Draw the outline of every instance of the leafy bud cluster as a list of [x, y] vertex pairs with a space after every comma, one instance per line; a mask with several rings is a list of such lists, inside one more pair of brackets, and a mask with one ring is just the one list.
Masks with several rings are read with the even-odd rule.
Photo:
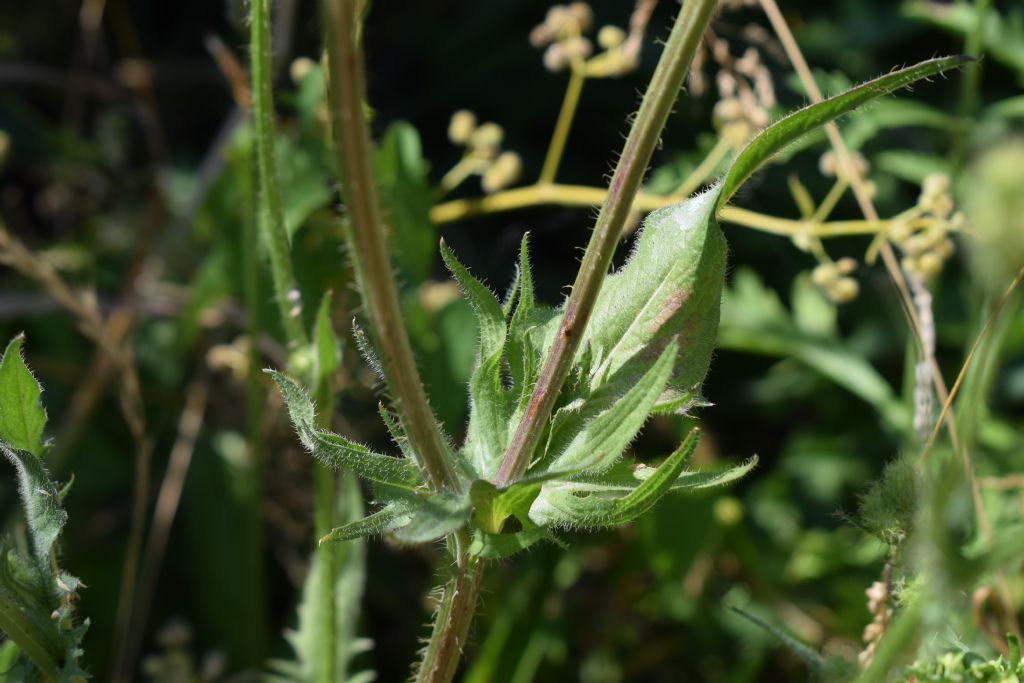
[[[775, 89], [768, 69], [761, 60], [761, 54], [756, 47], [748, 47], [738, 59], [729, 52], [729, 41], [716, 37], [711, 41], [710, 54], [719, 67], [715, 78], [719, 99], [715, 106], [713, 120], [720, 133], [736, 151], [769, 123], [769, 111], [775, 104]], [[690, 81], [699, 83], [702, 89], [702, 82], [698, 76]], [[698, 74], [699, 70], [694, 67], [693, 74]]]

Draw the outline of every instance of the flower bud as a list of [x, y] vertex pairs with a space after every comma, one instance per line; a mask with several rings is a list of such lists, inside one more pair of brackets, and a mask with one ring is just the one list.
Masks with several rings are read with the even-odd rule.
[[459, 110], [452, 115], [448, 129], [448, 136], [451, 141], [456, 144], [466, 144], [473, 135], [476, 128], [476, 117], [471, 111], [465, 110]]
[[491, 193], [503, 189], [516, 181], [521, 171], [521, 160], [518, 154], [511, 152], [503, 152], [484, 173], [481, 184], [485, 192]]
[[612, 25], [606, 25], [600, 29], [597, 35], [597, 43], [604, 49], [611, 49], [619, 46], [624, 43], [627, 36], [624, 30], [619, 27]]

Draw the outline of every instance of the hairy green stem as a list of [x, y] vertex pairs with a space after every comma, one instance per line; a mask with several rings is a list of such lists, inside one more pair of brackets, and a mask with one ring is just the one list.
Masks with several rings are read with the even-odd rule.
[[495, 478], [495, 486], [505, 486], [525, 470], [570, 368], [620, 236], [661, 134], [715, 8], [716, 0], [687, 0], [679, 14], [642, 102], [611, 181], [608, 195], [602, 207], [572, 290], [558, 334], [546, 359], [524, 415], [511, 440]]
[[269, 252], [275, 295], [285, 333], [293, 351], [308, 346], [308, 341], [301, 317], [301, 304], [291, 262], [289, 240], [285, 224], [279, 178], [277, 172], [274, 143], [275, 133], [272, 91], [272, 65], [270, 51], [270, 0], [251, 0], [251, 79], [252, 103], [259, 184], [260, 227]]
[[363, 58], [357, 42], [357, 3], [353, 0], [323, 0], [329, 77], [328, 81], [329, 113], [342, 195], [347, 215], [344, 228], [353, 253], [352, 260], [387, 385], [397, 405], [400, 418], [416, 454], [419, 465], [435, 490], [458, 490], [459, 484], [448, 456], [448, 449], [427, 400], [413, 356], [398, 298], [397, 289], [385, 243], [382, 213], [372, 167], [369, 131], [363, 108], [365, 88]]
[[465, 550], [469, 543], [468, 533], [461, 529], [455, 537], [456, 553], [460, 558], [456, 566], [456, 573], [443, 588], [440, 604], [433, 625], [432, 632], [417, 672], [416, 683], [448, 683], [455, 675], [475, 612], [484, 573], [484, 564], [482, 560], [468, 557]]
[[[302, 305], [292, 266], [289, 241], [284, 219], [282, 200], [274, 148], [274, 117], [272, 93], [272, 64], [270, 52], [270, 0], [251, 0], [251, 71], [254, 127], [258, 174], [258, 200], [260, 227], [270, 254], [273, 286], [282, 324], [292, 352], [292, 361], [300, 372], [304, 383], [311, 386], [321, 404], [318, 419], [323, 423], [329, 422], [331, 413], [329, 392], [316, 391], [323, 380], [309, 377], [308, 362], [294, 353], [309, 351], [309, 340], [302, 322]], [[322, 683], [331, 683], [338, 680], [334, 650], [337, 628], [334, 591], [335, 559], [333, 548], [325, 547], [316, 549], [319, 583], [316, 589], [317, 599], [326, 608], [321, 611], [323, 617], [316, 629], [330, 646], [318, 650], [324, 656], [317, 669]], [[316, 462], [313, 466], [315, 527], [318, 539], [335, 527], [336, 474], [330, 469]]]

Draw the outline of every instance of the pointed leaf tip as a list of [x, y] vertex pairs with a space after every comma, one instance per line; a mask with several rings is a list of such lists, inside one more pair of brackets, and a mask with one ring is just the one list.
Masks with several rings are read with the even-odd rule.
[[955, 55], [922, 61], [916, 65], [894, 71], [850, 89], [840, 94], [810, 105], [785, 116], [756, 135], [735, 158], [727, 173], [717, 204], [719, 209], [726, 204], [739, 189], [759, 168], [770, 160], [779, 150], [814, 130], [870, 101], [908, 86], [915, 82], [975, 60], [971, 56]]

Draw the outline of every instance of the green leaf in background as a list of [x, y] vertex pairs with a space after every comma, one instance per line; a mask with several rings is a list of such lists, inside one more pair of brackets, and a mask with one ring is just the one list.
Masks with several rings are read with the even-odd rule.
[[758, 134], [736, 157], [724, 181], [717, 207], [725, 205], [742, 185], [751, 176], [780, 150], [796, 140], [869, 101], [900, 89], [920, 80], [971, 61], [969, 56], [951, 56], [923, 61], [913, 66], [895, 71], [855, 87], [843, 93], [801, 109], [781, 119]]
[[[907, 408], [895, 395], [892, 388], [863, 356], [844, 346], [833, 331], [825, 335], [821, 329], [815, 330], [808, 321], [814, 317], [809, 313], [795, 313], [792, 318], [775, 293], [765, 286], [758, 275], [748, 268], [738, 269], [723, 299], [722, 316], [718, 342], [720, 348], [798, 360], [865, 401], [877, 410], [891, 430], [900, 433], [910, 425], [910, 417]], [[809, 302], [822, 296], [811, 291], [812, 286], [806, 277], [794, 283], [794, 302]], [[803, 328], [796, 323], [802, 318], [805, 322]]]
[[10, 341], [0, 361], [0, 440], [7, 443], [11, 449], [26, 451], [37, 457], [41, 457], [43, 453], [42, 431], [46, 421], [46, 414], [41, 403], [41, 387], [25, 364], [21, 354], [25, 336], [19, 335]]
[[430, 196], [427, 174], [427, 164], [423, 157], [418, 131], [409, 122], [399, 121], [389, 127], [373, 152], [374, 171], [380, 188], [381, 201], [393, 232], [392, 247], [397, 266], [410, 284], [416, 284], [428, 278], [434, 261], [435, 232], [429, 220]]
[[[335, 670], [341, 672], [346, 683], [368, 683], [376, 678], [372, 671], [353, 672], [353, 659], [372, 648], [372, 640], [358, 637], [357, 630], [365, 582], [366, 552], [365, 542], [357, 537], [348, 542], [333, 545], [336, 578], [333, 591], [336, 626], [339, 630], [336, 642], [326, 642], [318, 627], [324, 620], [322, 612], [326, 607], [319, 600], [318, 588], [323, 565], [314, 558], [310, 563], [311, 569], [303, 585], [302, 598], [298, 608], [298, 623], [295, 629], [286, 631], [285, 636], [295, 653], [295, 660], [273, 660], [268, 664], [271, 671], [270, 680], [276, 683], [306, 683], [325, 680], [325, 672], [320, 670], [326, 658], [335, 657]], [[348, 522], [363, 519], [364, 511], [358, 481], [350, 473], [339, 476], [339, 490], [337, 498], [338, 520]]]
[[[981, 35], [984, 54], [1016, 71], [1020, 83], [1024, 83], [1024, 13], [1019, 6], [1004, 15], [992, 8], [985, 6]], [[963, 39], [975, 31], [979, 23], [979, 5], [968, 3], [942, 3], [923, 1], [913, 1], [902, 5], [902, 13], [909, 18], [927, 23]]]
[[685, 410], [697, 394], [710, 364], [718, 322], [721, 291], [724, 284], [726, 243], [713, 216], [719, 190], [715, 188], [676, 205], [654, 212], [647, 217], [632, 254], [625, 266], [604, 281], [581, 348], [591, 356], [590, 385], [592, 391], [615, 378], [623, 390], [645, 372], [671, 340], [677, 339], [680, 352], [660, 404], [673, 404], [675, 413]]

